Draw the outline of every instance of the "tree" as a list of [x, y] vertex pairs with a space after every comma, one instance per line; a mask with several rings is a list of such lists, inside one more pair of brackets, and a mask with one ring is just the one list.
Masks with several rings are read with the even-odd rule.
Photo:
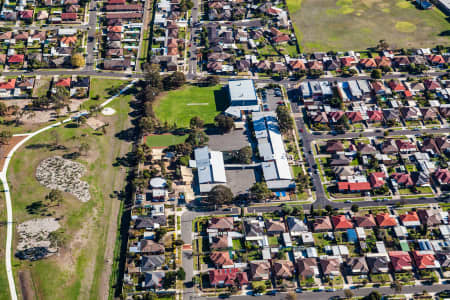
[[252, 148], [249, 146], [248, 146], [241, 148], [237, 153], [237, 161], [244, 164], [249, 164], [251, 163], [252, 155]]
[[219, 114], [219, 115], [215, 117], [215, 125], [224, 133], [230, 132], [234, 127], [234, 121], [232, 117], [223, 115], [224, 114]]
[[276, 110], [276, 112], [280, 127], [280, 130], [284, 133], [288, 132], [288, 131], [293, 129], [294, 123], [292, 118], [286, 106], [278, 106]]
[[326, 204], [325, 209], [328, 213], [329, 214], [331, 214], [333, 210], [333, 207], [331, 205], [327, 205]]
[[164, 77], [162, 81], [163, 83], [164, 90], [171, 90], [176, 89], [184, 85], [185, 81], [186, 81], [184, 73], [180, 72], [173, 72], [173, 73]]
[[190, 128], [193, 129], [199, 129], [203, 127], [204, 126], [204, 122], [200, 117], [196, 116], [194, 116], [190, 121]]
[[263, 294], [266, 290], [266, 286], [264, 282], [258, 281], [252, 281], [252, 288], [255, 293]]
[[85, 60], [84, 56], [80, 53], [74, 53], [71, 58], [71, 62], [72, 66], [76, 68], [80, 68], [85, 66]]
[[8, 110], [6, 104], [2, 102], [0, 102], [0, 116], [5, 116]]
[[180, 239], [178, 239], [174, 241], [174, 245], [176, 246], [180, 246], [184, 244], [184, 241]]
[[297, 294], [294, 292], [289, 292], [288, 294], [287, 292], [286, 299], [287, 300], [297, 300]]
[[207, 201], [209, 205], [220, 206], [224, 205], [231, 204], [233, 200], [233, 194], [230, 188], [226, 186], [222, 185], [216, 185], [208, 194]]
[[205, 145], [209, 140], [209, 138], [204, 131], [200, 130], [196, 130], [192, 132], [191, 132], [186, 140], [186, 142], [194, 147], [197, 147]]
[[210, 75], [211, 76], [207, 76], [204, 80], [204, 84], [208, 86], [212, 86], [216, 85], [220, 83], [220, 80], [218, 76]]
[[257, 182], [250, 188], [250, 192], [253, 199], [261, 200], [265, 200], [269, 198], [270, 197], [272, 193], [270, 189], [268, 187], [266, 183], [267, 182]]
[[284, 215], [292, 215], [292, 214], [294, 210], [295, 209], [291, 206], [287, 205], [283, 205], [282, 207], [282, 211]]
[[50, 133], [54, 140], [54, 146], [58, 146], [60, 143], [60, 135], [58, 131], [54, 130], [50, 132]]
[[381, 79], [382, 77], [382, 73], [381, 69], [375, 69], [373, 70], [372, 70], [371, 74], [371, 78], [376, 79]]
[[402, 284], [397, 280], [396, 279], [393, 283], [392, 281], [391, 288], [395, 290], [396, 293], [400, 293], [402, 290]]
[[153, 87], [160, 91], [161, 89], [162, 91], [163, 85], [162, 80], [160, 74], [160, 69], [159, 65], [155, 64], [144, 64], [144, 69], [145, 85]]
[[351, 290], [347, 289], [344, 289], [344, 292], [345, 298], [351, 298], [355, 295], [354, 294]]
[[385, 50], [389, 49], [389, 44], [384, 40], [380, 40], [377, 46], [377, 48], [381, 50]]
[[375, 291], [374, 291], [369, 294], [369, 295], [365, 297], [366, 299], [367, 300], [381, 300], [382, 298], [379, 292]]
[[143, 134], [147, 134], [153, 132], [155, 127], [157, 124], [156, 120], [154, 118], [150, 117], [141, 117], [138, 122], [138, 126]]
[[51, 203], [53, 203], [59, 206], [62, 202], [63, 200], [63, 195], [61, 191], [60, 190], [52, 189], [49, 193], [45, 198], [47, 200]]
[[185, 280], [186, 276], [186, 274], [183, 268], [181, 267], [180, 267], [177, 272], [177, 279], [183, 281]]
[[351, 211], [355, 213], [358, 212], [359, 208], [360, 207], [356, 204], [353, 204], [351, 207]]
[[9, 142], [12, 137], [12, 135], [11, 131], [5, 130], [0, 132], [0, 144], [9, 144]]
[[90, 149], [90, 144], [86, 143], [87, 142], [82, 142], [79, 147], [79, 152], [82, 154], [87, 155], [87, 154]]

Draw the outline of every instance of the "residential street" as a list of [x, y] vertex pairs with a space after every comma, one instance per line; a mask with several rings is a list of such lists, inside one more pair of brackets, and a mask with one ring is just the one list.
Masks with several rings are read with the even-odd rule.
[[[425, 290], [429, 293], [436, 293], [448, 289], [448, 285], [434, 285], [432, 286], [410, 286], [402, 288], [401, 294], [409, 294], [420, 293]], [[328, 300], [332, 297], [337, 296], [344, 297], [344, 292], [342, 290], [335, 292], [306, 292], [298, 294], [300, 299]], [[381, 288], [366, 288], [356, 289], [352, 290], [355, 296], [364, 296], [368, 295], [371, 291], [378, 291], [381, 295], [398, 294], [392, 288], [388, 287], [383, 287]], [[261, 300], [279, 300], [286, 299], [286, 293], [280, 293], [275, 296], [264, 295], [258, 297], [246, 295], [244, 296], [234, 296], [233, 299], [246, 300], [256, 299]], [[198, 299], [220, 299], [218, 298], [192, 297], [191, 300]]]

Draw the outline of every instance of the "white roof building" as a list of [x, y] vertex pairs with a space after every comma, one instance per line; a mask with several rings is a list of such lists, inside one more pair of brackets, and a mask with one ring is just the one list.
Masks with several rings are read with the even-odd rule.
[[197, 169], [200, 188], [200, 193], [206, 193], [210, 191], [215, 185], [226, 184], [227, 181], [225, 171], [223, 156], [222, 152], [218, 151], [209, 151], [208, 147], [206, 146], [194, 150], [195, 161], [195, 165]]
[[290, 189], [295, 188], [295, 183], [293, 179], [287, 157], [275, 112], [255, 112], [252, 114], [253, 126], [255, 131], [255, 135], [258, 142], [259, 155], [265, 161], [261, 164], [264, 177], [269, 188], [270, 189]]

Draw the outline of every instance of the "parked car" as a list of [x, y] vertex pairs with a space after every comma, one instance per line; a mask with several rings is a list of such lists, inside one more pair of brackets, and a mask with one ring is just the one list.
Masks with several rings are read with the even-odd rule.
[[302, 289], [300, 288], [296, 288], [295, 291], [297, 293], [302, 293]]

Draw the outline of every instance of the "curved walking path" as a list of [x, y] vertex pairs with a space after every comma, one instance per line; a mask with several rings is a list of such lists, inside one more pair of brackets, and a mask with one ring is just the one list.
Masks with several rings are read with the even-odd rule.
[[[13, 218], [11, 197], [7, 180], [7, 173], [8, 167], [13, 155], [22, 145], [35, 136], [45, 131], [59, 126], [72, 120], [72, 118], [68, 118], [64, 120], [42, 128], [32, 133], [16, 134], [13, 136], [27, 136], [25, 138], [15, 145], [7, 155], [2, 169], [0, 173], [0, 180], [3, 185], [5, 196], [7, 212], [7, 236], [6, 240], [5, 263], [9, 287], [11, 299], [16, 300], [18, 299], [14, 279], [11, 259], [13, 231]], [[117, 94], [104, 101], [100, 106], [103, 107], [107, 105], [134, 85], [137, 80], [133, 80]]]

